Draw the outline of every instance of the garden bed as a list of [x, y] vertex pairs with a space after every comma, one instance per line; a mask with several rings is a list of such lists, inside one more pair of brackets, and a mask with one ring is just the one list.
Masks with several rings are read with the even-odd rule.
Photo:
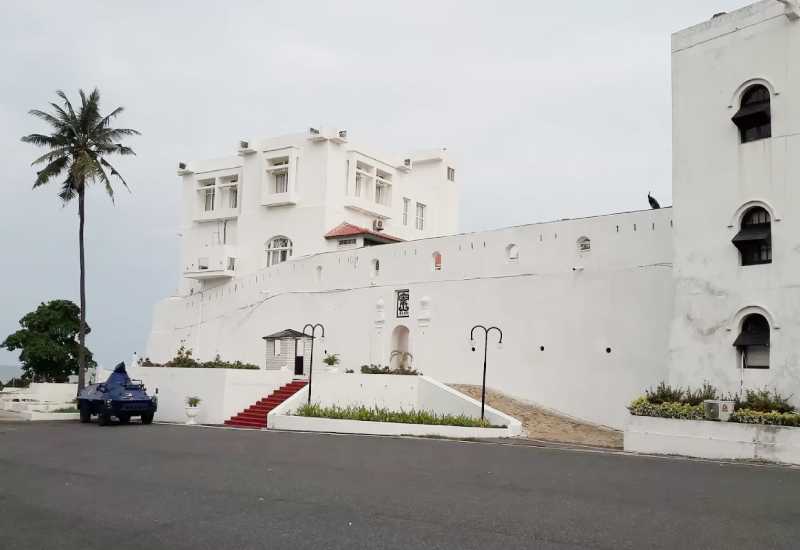
[[299, 407], [293, 414], [297, 416], [343, 420], [351, 420], [396, 423], [468, 427], [491, 428], [506, 428], [506, 426], [491, 425], [488, 421], [463, 415], [437, 414], [431, 411], [392, 411], [384, 408], [360, 406], [341, 407], [337, 406], [323, 407], [317, 404], [305, 405]]

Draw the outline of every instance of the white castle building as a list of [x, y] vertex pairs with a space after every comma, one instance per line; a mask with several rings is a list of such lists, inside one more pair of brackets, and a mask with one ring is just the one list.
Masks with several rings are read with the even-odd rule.
[[320, 129], [286, 137], [242, 142], [236, 157], [180, 164], [184, 194], [182, 291], [157, 305], [146, 354], [156, 362], [170, 359], [182, 341], [202, 360], [217, 355], [267, 366], [266, 354], [307, 354], [307, 350], [265, 346], [264, 336], [311, 322], [325, 325], [327, 352], [340, 354], [343, 368], [389, 363], [393, 351], [410, 352], [414, 367], [444, 382], [480, 383], [483, 357], [468, 346], [469, 330], [478, 323], [503, 329], [503, 349], [489, 348], [488, 387], [596, 423], [620, 427], [626, 416], [625, 404], [661, 379], [684, 385], [708, 381], [728, 391], [767, 386], [800, 397], [800, 61], [800, 9], [790, 1], [766, 0], [673, 34], [673, 207], [527, 225], [458, 235], [456, 169], [444, 150], [389, 156], [352, 143], [344, 131]]

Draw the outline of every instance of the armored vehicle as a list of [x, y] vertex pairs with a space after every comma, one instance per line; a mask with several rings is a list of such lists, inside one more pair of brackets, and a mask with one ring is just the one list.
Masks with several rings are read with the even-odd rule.
[[92, 415], [97, 415], [99, 425], [103, 426], [109, 423], [112, 416], [117, 418], [121, 424], [128, 423], [133, 416], [140, 416], [143, 424], [151, 424], [157, 408], [157, 399], [147, 395], [145, 386], [141, 381], [131, 380], [128, 375], [124, 363], [119, 363], [105, 383], [87, 385], [78, 395], [78, 406], [81, 422], [86, 423], [90, 422]]

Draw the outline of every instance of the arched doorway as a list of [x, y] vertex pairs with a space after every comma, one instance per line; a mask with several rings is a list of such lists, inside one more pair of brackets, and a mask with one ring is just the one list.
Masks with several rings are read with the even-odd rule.
[[392, 368], [397, 368], [402, 366], [404, 368], [411, 368], [411, 364], [413, 360], [413, 356], [411, 355], [409, 346], [410, 332], [407, 326], [403, 325], [399, 325], [392, 331], [389, 365]]

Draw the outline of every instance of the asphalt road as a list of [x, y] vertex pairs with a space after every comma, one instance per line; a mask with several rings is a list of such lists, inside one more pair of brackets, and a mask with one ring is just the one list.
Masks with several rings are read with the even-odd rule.
[[0, 423], [0, 549], [198, 550], [217, 549], [380, 549], [384, 548], [503, 549], [526, 548], [549, 549], [759, 549], [800, 547], [800, 470], [581, 452], [567, 450], [430, 440], [244, 431], [159, 425], [100, 426], [74, 423]]

